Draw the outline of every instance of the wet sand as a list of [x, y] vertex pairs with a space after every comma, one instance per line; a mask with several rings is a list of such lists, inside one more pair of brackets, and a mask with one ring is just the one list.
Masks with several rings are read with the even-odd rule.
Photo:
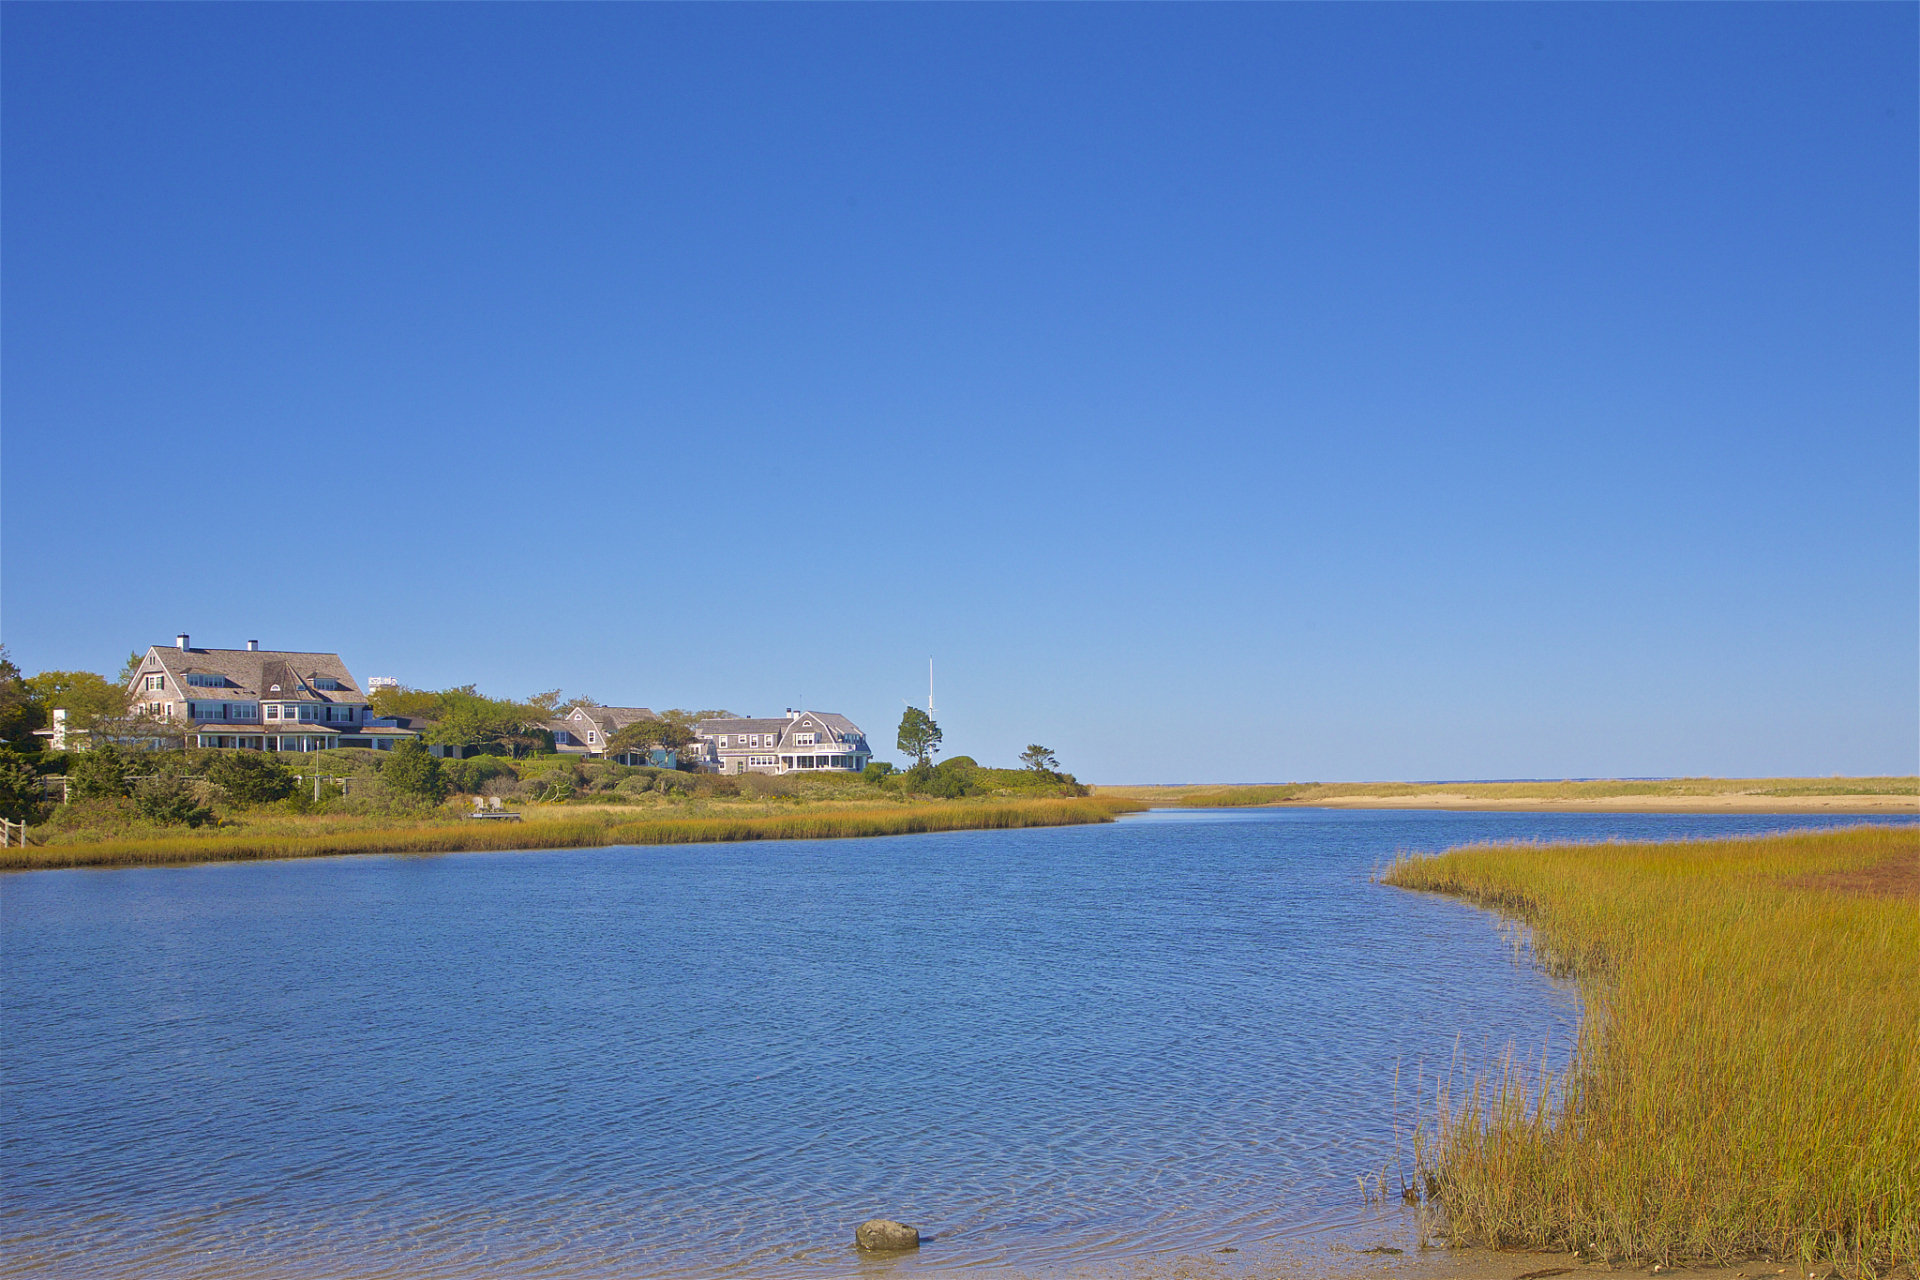
[[[1807, 1267], [1760, 1258], [1723, 1266], [1700, 1264], [1679, 1267], [1586, 1261], [1566, 1253], [1427, 1248], [1306, 1241], [1236, 1249], [1229, 1245], [1212, 1251], [1157, 1256], [1105, 1270], [1067, 1273], [1043, 1280], [1579, 1280], [1586, 1276], [1629, 1275], [1681, 1280], [1842, 1280], [1842, 1271], [1826, 1263]], [[1917, 1280], [1912, 1265], [1881, 1274], [1881, 1280]]]

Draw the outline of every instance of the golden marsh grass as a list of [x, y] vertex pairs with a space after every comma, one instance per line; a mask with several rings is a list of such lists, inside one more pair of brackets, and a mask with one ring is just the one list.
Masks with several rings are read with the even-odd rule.
[[331, 820], [321, 830], [274, 829], [0, 849], [0, 870], [174, 864], [355, 854], [524, 850], [761, 840], [842, 838], [949, 831], [1058, 826], [1112, 821], [1117, 814], [1143, 807], [1126, 801], [1091, 799], [1041, 799], [1037, 800], [933, 802], [865, 808], [842, 807], [768, 815], [630, 818], [631, 810], [610, 809], [569, 816], [563, 807], [522, 823], [445, 820], [402, 825]]
[[1540, 962], [1579, 981], [1586, 1004], [1579, 1044], [1564, 1075], [1540, 1075], [1514, 1063], [1441, 1100], [1440, 1119], [1415, 1141], [1424, 1184], [1456, 1242], [1476, 1240], [1493, 1247], [1569, 1250], [1643, 1263], [1754, 1257], [1833, 1261], [1872, 1273], [1920, 1259], [1920, 901], [1911, 896], [1920, 828], [1876, 826], [1749, 838], [1642, 844], [1472, 846], [1396, 861], [1381, 878], [1389, 885], [1456, 895], [1526, 922]]

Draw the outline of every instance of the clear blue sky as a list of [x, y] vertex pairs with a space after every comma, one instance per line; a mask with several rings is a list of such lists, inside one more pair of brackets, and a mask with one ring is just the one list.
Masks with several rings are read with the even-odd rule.
[[885, 747], [934, 656], [948, 749], [1000, 764], [1037, 739], [1096, 782], [1895, 772], [1920, 769], [1920, 202], [1915, 5], [1305, 6], [6, 5], [3, 22], [4, 638], [20, 666], [116, 669], [128, 651], [188, 629], [200, 645], [337, 649], [356, 673], [516, 696], [556, 685], [616, 704], [845, 711]]

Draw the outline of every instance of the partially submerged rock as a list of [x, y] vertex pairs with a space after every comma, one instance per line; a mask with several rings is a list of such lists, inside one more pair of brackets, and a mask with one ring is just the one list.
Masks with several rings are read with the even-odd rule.
[[919, 1234], [916, 1228], [895, 1221], [884, 1219], [873, 1219], [865, 1222], [856, 1229], [855, 1240], [858, 1247], [873, 1251], [894, 1251], [917, 1248], [919, 1244]]

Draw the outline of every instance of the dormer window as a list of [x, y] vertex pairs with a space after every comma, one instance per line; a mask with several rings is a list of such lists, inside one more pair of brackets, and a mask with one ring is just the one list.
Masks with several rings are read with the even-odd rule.
[[341, 687], [337, 679], [325, 677], [318, 677], [313, 682], [314, 687], [321, 690], [336, 691]]
[[227, 682], [224, 676], [215, 674], [193, 673], [188, 675], [188, 681], [189, 685], [214, 688], [225, 687]]
[[589, 743], [597, 743], [598, 740], [596, 732], [589, 730], [587, 734], [587, 739]]

